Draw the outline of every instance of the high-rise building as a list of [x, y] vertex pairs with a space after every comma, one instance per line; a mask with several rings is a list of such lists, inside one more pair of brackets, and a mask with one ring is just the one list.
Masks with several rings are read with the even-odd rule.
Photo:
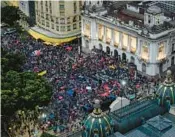
[[18, 7], [19, 5], [19, 1], [15, 0], [6, 1], [4, 0], [2, 1], [1, 2], [1, 7], [9, 6], [13, 6]]
[[35, 23], [35, 2], [33, 1], [25, 0], [27, 1], [19, 0], [19, 8], [21, 12], [20, 13], [20, 20], [19, 22], [21, 26], [25, 28], [29, 26], [33, 26]]
[[41, 0], [39, 1], [35, 1], [35, 5], [36, 21], [37, 27], [41, 28], [57, 35], [58, 37], [63, 38], [75, 36], [80, 35], [81, 21], [81, 5], [82, 1], [65, 1], [61, 0], [57, 1], [45, 1]]

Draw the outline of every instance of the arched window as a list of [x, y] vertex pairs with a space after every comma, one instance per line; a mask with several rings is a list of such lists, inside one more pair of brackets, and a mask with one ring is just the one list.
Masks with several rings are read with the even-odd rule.
[[99, 133], [98, 129], [94, 129], [94, 137], [99, 137]]
[[107, 45], [106, 50], [106, 52], [109, 56], [110, 54], [110, 49]]
[[174, 64], [174, 55], [171, 59], [171, 66], [175, 65]]
[[132, 55], [131, 58], [130, 62], [135, 64], [135, 59]]
[[105, 130], [106, 134], [105, 132], [106, 136], [109, 136], [110, 132], [110, 131], [109, 127], [106, 127]]
[[114, 57], [118, 57], [118, 51], [116, 50], [114, 50]]
[[142, 72], [146, 73], [146, 64], [144, 62], [142, 65]]
[[102, 50], [103, 50], [102, 44], [99, 44], [99, 49]]
[[125, 60], [126, 62], [126, 54], [124, 53], [122, 53], [122, 60]]

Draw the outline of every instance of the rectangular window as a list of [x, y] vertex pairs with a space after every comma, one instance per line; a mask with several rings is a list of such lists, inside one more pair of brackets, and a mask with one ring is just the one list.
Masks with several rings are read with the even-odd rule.
[[122, 49], [125, 50], [127, 49], [128, 45], [128, 35], [127, 34], [123, 34], [122, 36], [123, 40], [122, 43], [123, 41]]
[[65, 11], [60, 11], [60, 16], [65, 16]]
[[131, 48], [131, 52], [134, 53], [136, 52], [136, 43], [137, 45], [136, 38], [134, 37], [130, 37]]
[[52, 15], [51, 18], [51, 22], [54, 22], [54, 19]]
[[84, 28], [84, 33], [85, 37], [90, 37], [90, 24], [89, 23], [85, 23]]
[[71, 30], [70, 26], [71, 25], [67, 26], [67, 31], [70, 31]]
[[59, 24], [59, 18], [56, 18], [56, 23]]
[[50, 26], [49, 22], [46, 22], [46, 27], [50, 27]]
[[44, 18], [44, 15], [42, 11], [41, 14], [41, 18]]
[[77, 24], [73, 24], [73, 29], [77, 29]]
[[148, 45], [146, 41], [142, 46], [142, 50], [141, 57], [146, 60], [150, 59], [149, 58], [149, 54]]
[[57, 25], [56, 30], [59, 31], [59, 26], [58, 27]]
[[118, 31], [114, 31], [114, 46], [118, 47], [119, 46], [120, 36], [120, 32]]
[[76, 16], [74, 16], [73, 21], [74, 22], [76, 22], [77, 21]]
[[175, 49], [175, 44], [173, 42], [172, 47], [172, 53], [174, 53]]
[[54, 29], [54, 24], [52, 24], [52, 29]]
[[79, 22], [79, 28], [81, 28], [81, 22]]
[[82, 1], [79, 1], [79, 5], [81, 8], [82, 4]]
[[43, 19], [42, 21], [42, 25], [45, 25], [45, 21]]
[[48, 12], [48, 8], [46, 6], [46, 12]]
[[67, 23], [70, 24], [70, 17], [67, 18]]
[[60, 19], [60, 24], [65, 24], [65, 19], [63, 18]]
[[64, 10], [65, 9], [64, 4], [60, 4], [60, 10]]
[[164, 42], [162, 42], [159, 44], [158, 55], [158, 60], [165, 58], [165, 49]]
[[76, 1], [75, 3], [74, 1], [74, 13], [78, 12], [77, 11]]
[[49, 19], [49, 15], [47, 13], [46, 15], [46, 19], [48, 20]]
[[103, 40], [104, 36], [104, 26], [100, 24], [98, 26], [98, 38], [101, 42]]
[[60, 0], [59, 2], [60, 4], [64, 4], [64, 0]]
[[106, 28], [106, 43], [109, 44], [110, 44], [111, 40], [111, 30], [112, 29]]
[[61, 31], [64, 32], [65, 30], [65, 26], [61, 26]]

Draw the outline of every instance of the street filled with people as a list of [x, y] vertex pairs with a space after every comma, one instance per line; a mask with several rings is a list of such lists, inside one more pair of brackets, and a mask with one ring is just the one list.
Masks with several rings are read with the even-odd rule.
[[[3, 49], [9, 52], [19, 53], [23, 53], [26, 58], [26, 62], [22, 67], [23, 71], [34, 72], [43, 77], [47, 79], [52, 86], [53, 92], [50, 102], [48, 106], [40, 106], [41, 111], [41, 115], [39, 119], [39, 126], [42, 131], [54, 132], [52, 134], [60, 134], [77, 131], [75, 130], [81, 129], [83, 120], [93, 109], [93, 105], [94, 99], [99, 99], [102, 103], [102, 107], [103, 111], [107, 111], [108, 109], [104, 102], [111, 102], [115, 100], [118, 96], [125, 96], [126, 98], [136, 100], [139, 93], [147, 93], [149, 94], [152, 82], [156, 86], [156, 80], [145, 77], [138, 73], [135, 65], [126, 61], [122, 61], [120, 57], [112, 57], [101, 51], [97, 49], [94, 49], [94, 53], [86, 55], [80, 54], [78, 52], [78, 46], [79, 46], [76, 42], [64, 43], [59, 46], [47, 45], [41, 40], [37, 40], [28, 35], [24, 38], [17, 32], [7, 35], [1, 36], [1, 45]], [[122, 84], [124, 80], [126, 83]]]

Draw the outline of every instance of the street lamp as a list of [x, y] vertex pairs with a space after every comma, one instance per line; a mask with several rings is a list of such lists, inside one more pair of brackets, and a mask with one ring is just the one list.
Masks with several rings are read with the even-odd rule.
[[126, 81], [124, 80], [122, 80], [121, 83], [123, 86], [124, 88], [126, 84]]
[[42, 115], [43, 120], [45, 117], [46, 119], [46, 114], [44, 112]]
[[[121, 83], [123, 87], [124, 90], [126, 89], [125, 88], [126, 84], [127, 84], [125, 80], [122, 80]], [[126, 91], [121, 91], [122, 92], [121, 97], [121, 109], [122, 107], [122, 100], [123, 92], [124, 92]]]

